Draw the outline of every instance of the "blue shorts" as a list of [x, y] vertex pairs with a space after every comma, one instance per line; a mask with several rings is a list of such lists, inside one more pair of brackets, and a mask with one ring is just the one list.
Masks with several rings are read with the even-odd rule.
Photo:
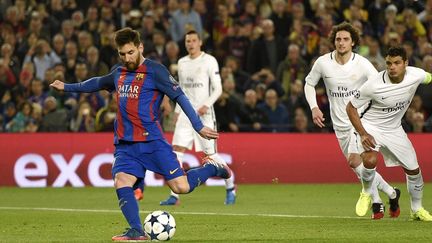
[[112, 170], [112, 177], [115, 178], [115, 174], [122, 172], [133, 175], [139, 179], [141, 179], [145, 177], [146, 170], [150, 170], [163, 176], [166, 181], [185, 175], [185, 173], [180, 164], [175, 153], [174, 153], [171, 145], [164, 140], [152, 140], [154, 141], [142, 142], [121, 142], [115, 145], [114, 160]]

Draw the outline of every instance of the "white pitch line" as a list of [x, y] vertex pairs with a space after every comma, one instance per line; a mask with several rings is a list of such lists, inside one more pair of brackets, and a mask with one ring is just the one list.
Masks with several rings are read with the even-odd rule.
[[[203, 212], [185, 212], [173, 211], [172, 214], [189, 215], [203, 215], [226, 216], [249, 216], [270, 217], [293, 218], [321, 218], [344, 219], [370, 219], [365, 217], [339, 216], [333, 216], [311, 215], [301, 215], [279, 214], [257, 214], [235, 213], [225, 213]], [[33, 207], [0, 207], [0, 210], [22, 210], [43, 211], [47, 211], [70, 212], [78, 212], [99, 213], [121, 213], [120, 210], [98, 209], [84, 209], [62, 208], [55, 208]], [[144, 211], [140, 210], [140, 213], [149, 213], [153, 211]]]

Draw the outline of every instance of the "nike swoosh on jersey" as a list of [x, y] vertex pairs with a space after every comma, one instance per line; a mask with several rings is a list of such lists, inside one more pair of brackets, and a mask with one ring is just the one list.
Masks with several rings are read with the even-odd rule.
[[177, 169], [171, 170], [169, 172], [171, 175], [175, 173], [179, 168], [175, 168]]

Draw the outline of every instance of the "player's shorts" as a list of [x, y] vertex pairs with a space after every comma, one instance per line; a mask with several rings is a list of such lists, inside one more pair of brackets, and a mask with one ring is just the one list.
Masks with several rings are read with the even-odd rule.
[[[384, 158], [385, 164], [388, 167], [401, 166], [408, 170], [414, 170], [419, 167], [415, 150], [411, 142], [402, 127], [390, 132], [386, 131], [379, 130], [368, 125], [363, 123], [363, 125], [368, 133], [373, 136], [378, 146], [380, 151]], [[360, 153], [365, 151], [362, 145], [360, 135], [357, 135], [357, 146]]]
[[150, 170], [163, 176], [166, 180], [170, 180], [185, 175], [185, 174], [178, 160], [176, 155], [173, 151], [172, 146], [165, 140], [152, 140], [154, 141], [140, 142], [121, 142], [115, 145], [114, 160], [112, 168], [112, 175], [115, 179], [115, 174], [122, 172], [133, 175], [139, 179], [141, 179], [145, 177], [146, 170]]
[[[175, 145], [187, 148], [189, 150], [191, 150], [193, 145], [195, 145], [195, 151], [202, 151], [206, 154], [213, 154], [217, 152], [216, 144], [216, 140], [212, 139], [208, 140], [201, 137], [193, 128], [189, 120], [185, 114], [181, 112], [176, 123], [173, 138], [172, 144]], [[204, 125], [208, 127], [216, 130], [216, 123], [215, 116], [213, 112], [207, 112], [209, 113], [200, 117]]]
[[336, 130], [335, 128], [335, 133], [338, 140], [339, 145], [343, 153], [348, 160], [348, 155], [354, 153], [354, 154], [358, 154], [359, 153], [357, 147], [356, 140], [356, 136], [354, 132], [354, 129], [348, 130]]

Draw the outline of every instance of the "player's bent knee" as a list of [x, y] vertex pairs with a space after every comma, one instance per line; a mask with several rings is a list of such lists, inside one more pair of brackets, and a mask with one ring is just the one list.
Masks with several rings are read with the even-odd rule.
[[365, 168], [372, 169], [376, 167], [377, 159], [377, 153], [372, 151], [373, 152], [366, 152], [362, 153], [361, 157]]
[[136, 177], [133, 176], [122, 172], [120, 172], [116, 174], [114, 180], [114, 184], [115, 188], [130, 187], [132, 187], [136, 180]]

